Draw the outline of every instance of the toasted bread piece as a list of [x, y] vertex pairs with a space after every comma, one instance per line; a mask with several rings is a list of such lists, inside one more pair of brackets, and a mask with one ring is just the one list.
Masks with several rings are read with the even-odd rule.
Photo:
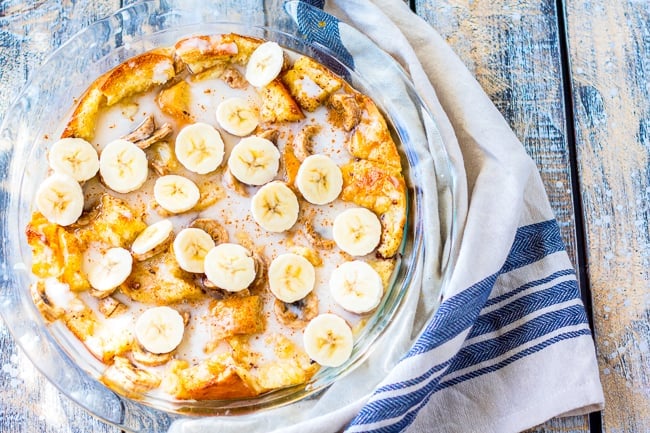
[[90, 287], [82, 268], [82, 248], [78, 237], [65, 228], [50, 222], [39, 212], [34, 212], [30, 221], [26, 228], [27, 241], [32, 251], [32, 271], [38, 278], [58, 277], [63, 283], [67, 283], [72, 291], [83, 291]]
[[97, 318], [94, 312], [90, 307], [84, 306], [84, 308], [72, 311], [66, 311], [62, 319], [68, 328], [80, 341], [84, 341], [94, 335], [95, 331], [98, 326]]
[[175, 75], [173, 52], [169, 49], [158, 49], [144, 53], [125, 62], [95, 80], [88, 89], [81, 97], [70, 119], [63, 132], [61, 137], [79, 137], [91, 141], [95, 132], [95, 126], [100, 109], [105, 106], [111, 106], [130, 96], [146, 91], [157, 85], [164, 84]]
[[178, 399], [213, 400], [252, 397], [258, 395], [259, 391], [241, 377], [238, 373], [235, 362], [229, 354], [222, 354], [191, 367], [186, 361], [172, 361], [170, 373], [165, 382], [165, 388]]
[[91, 141], [94, 135], [96, 123], [100, 108], [106, 105], [106, 98], [101, 88], [108, 74], [105, 74], [96, 80], [86, 91], [81, 97], [71, 117], [62, 134], [62, 138], [71, 137], [79, 137]]
[[174, 60], [172, 51], [168, 49], [157, 49], [139, 55], [121, 64], [115, 68], [107, 75], [100, 88], [102, 92], [106, 97], [106, 102], [107, 106], [111, 106], [121, 101], [127, 97], [149, 90], [155, 86], [164, 84], [175, 76]]
[[204, 35], [192, 36], [179, 40], [174, 46], [176, 54], [189, 69], [191, 73], [196, 74], [219, 65], [224, 65], [229, 63], [239, 52], [238, 45], [227, 35], [218, 34], [214, 35]]
[[342, 200], [350, 201], [367, 208], [376, 213], [380, 219], [382, 227], [381, 240], [377, 250], [381, 257], [388, 258], [393, 257], [397, 252], [402, 240], [404, 227], [406, 220], [406, 186], [403, 176], [399, 173], [395, 173], [394, 169], [374, 161], [364, 160], [354, 160], [341, 168], [343, 176], [343, 189], [340, 196]]
[[232, 33], [224, 35], [224, 39], [235, 43], [238, 48], [238, 52], [232, 59], [233, 62], [241, 65], [246, 65], [251, 55], [256, 48], [264, 42], [264, 40], [258, 38]]
[[300, 108], [280, 79], [275, 79], [260, 90], [260, 96], [262, 101], [262, 105], [260, 111], [260, 116], [264, 122], [280, 122], [287, 121], [292, 122], [302, 120], [304, 115]]
[[179, 40], [174, 47], [178, 56], [181, 60], [189, 69], [192, 74], [197, 74], [214, 67], [218, 66], [223, 67], [231, 63], [236, 63], [241, 65], [245, 65], [255, 49], [264, 42], [260, 39], [248, 36], [239, 35], [234, 33], [226, 34], [192, 36]]
[[401, 172], [401, 162], [397, 147], [391, 136], [384, 118], [375, 104], [371, 99], [364, 95], [358, 94], [356, 98], [359, 106], [362, 108], [361, 119], [355, 128], [350, 138], [348, 145], [348, 149], [354, 157], [378, 162], [388, 167], [396, 173]]
[[107, 326], [104, 324], [98, 324], [95, 328], [93, 335], [87, 335], [84, 343], [93, 355], [105, 363], [111, 363], [116, 357], [124, 355], [132, 350], [135, 340], [133, 336], [130, 332], [126, 332], [122, 329]]
[[193, 275], [181, 269], [172, 253], [168, 251], [143, 261], [134, 262], [131, 274], [120, 287], [123, 292], [132, 299], [146, 304], [169, 305], [184, 301], [189, 301], [200, 298], [203, 294], [201, 288], [193, 282]]
[[232, 297], [213, 301], [210, 307], [210, 314], [214, 320], [210, 321], [212, 328], [212, 339], [217, 340], [237, 335], [248, 335], [263, 332], [265, 325], [263, 313], [263, 302], [262, 297], [255, 295], [240, 297]]
[[232, 66], [227, 62], [220, 62], [213, 66], [203, 70], [203, 71], [194, 74], [189, 77], [190, 82], [195, 83], [207, 80], [222, 78], [226, 70]]
[[191, 93], [190, 85], [184, 80], [182, 80], [172, 86], [161, 90], [156, 99], [158, 105], [162, 112], [171, 116], [182, 124], [188, 123], [192, 121], [192, 117], [190, 113]]
[[338, 90], [344, 85], [344, 81], [325, 67], [309, 57], [302, 56], [295, 61], [293, 67], [284, 73], [282, 77], [283, 82], [288, 87], [291, 94], [303, 109], [311, 112], [315, 110], [325, 102], [330, 95]]
[[87, 214], [83, 215], [81, 220], [70, 228], [84, 245], [89, 245], [94, 242], [100, 242], [110, 246], [117, 247], [130, 248], [132, 242], [148, 225], [143, 221], [141, 213], [134, 210], [125, 201], [107, 194], [103, 194], [97, 206]]
[[328, 95], [331, 94], [339, 89], [343, 86], [344, 82], [341, 78], [337, 76], [328, 69], [310, 57], [302, 56], [294, 62], [293, 68], [303, 72], [312, 79], [314, 83], [324, 90]]
[[192, 36], [179, 40], [174, 47], [177, 55], [181, 60], [189, 69], [192, 74], [198, 74], [208, 69], [217, 67], [221, 69], [231, 63], [235, 63], [241, 65], [246, 65], [251, 54], [264, 41], [257, 38], [231, 33], [227, 34], [205, 35]]
[[282, 80], [289, 90], [291, 94], [302, 108], [310, 112], [315, 111], [327, 98], [329, 94], [315, 83], [312, 78], [303, 71], [299, 69], [291, 68], [282, 76]]

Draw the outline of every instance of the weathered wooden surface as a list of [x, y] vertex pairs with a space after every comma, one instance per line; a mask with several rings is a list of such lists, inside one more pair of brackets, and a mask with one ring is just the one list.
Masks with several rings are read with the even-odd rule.
[[[603, 433], [650, 432], [650, 237], [648, 225], [650, 186], [650, 84], [650, 1], [626, 0], [621, 2], [566, 0], [571, 78], [571, 87], [562, 82], [560, 47], [562, 42], [556, 0], [418, 0], [410, 4], [448, 40], [510, 123], [538, 165], [573, 263], [578, 265], [577, 223], [584, 218], [589, 283], [593, 296], [595, 334], [607, 406], [603, 414]], [[28, 2], [11, 0], [0, 3], [0, 117], [35, 65], [74, 31], [130, 1], [110, 0], [77, 3], [69, 0]], [[14, 344], [5, 327], [0, 323], [0, 433], [22, 431], [39, 432], [88, 431], [116, 433], [120, 430], [99, 422], [64, 397], [35, 370]], [[571, 183], [569, 149], [573, 142], [566, 114], [575, 111], [575, 136], [583, 215], [575, 216]], [[590, 432], [590, 424], [586, 416], [552, 420], [530, 432]], [[564, 107], [564, 90], [573, 89], [573, 107]]]
[[[428, 0], [416, 0], [416, 12], [439, 31], [473, 73], [483, 88], [504, 116], [538, 166], [552, 206], [556, 214], [569, 255], [577, 268], [578, 262], [575, 210], [573, 203], [569, 149], [570, 142], [567, 131], [560, 49], [561, 39], [558, 24], [558, 12], [555, 0], [516, 1]], [[588, 416], [552, 420], [532, 431], [538, 433], [553, 431], [585, 433], [590, 431]]]
[[566, 2], [572, 84], [575, 115], [576, 143], [588, 256], [588, 273], [593, 295], [593, 310], [599, 365], [606, 398], [606, 407], [603, 413], [603, 431], [607, 433], [650, 432], [650, 238], [648, 222], [650, 199], [650, 3], [646, 1], [621, 1], [614, 7], [607, 0], [571, 0]]

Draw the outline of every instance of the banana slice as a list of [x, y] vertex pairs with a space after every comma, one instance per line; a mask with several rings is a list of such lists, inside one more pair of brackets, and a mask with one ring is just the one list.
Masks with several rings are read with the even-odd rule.
[[381, 224], [377, 216], [371, 211], [365, 208], [360, 207], [348, 209], [342, 212], [335, 218], [333, 226], [333, 238], [339, 248], [350, 255], [357, 256], [362, 256], [368, 254], [374, 250], [379, 243], [381, 236]]
[[224, 155], [224, 143], [218, 131], [209, 124], [199, 122], [194, 124], [186, 126], [178, 133], [175, 143], [175, 153], [177, 158], [186, 169], [199, 174], [206, 174], [212, 172], [222, 163]]
[[102, 151], [99, 158], [99, 172], [105, 184], [114, 191], [121, 193], [127, 193], [136, 190], [142, 186], [148, 177], [148, 163], [145, 152], [134, 144], [121, 138], [108, 143]]
[[129, 251], [120, 247], [115, 247], [107, 250], [97, 256], [88, 257], [84, 264], [84, 269], [86, 272], [89, 283], [96, 290], [100, 292], [105, 292], [114, 289], [123, 283], [128, 277], [132, 270], [133, 259]]
[[318, 154], [309, 156], [303, 161], [298, 170], [296, 178], [296, 186], [305, 199], [312, 204], [321, 205], [329, 203], [335, 200], [339, 195], [342, 189], [343, 183], [343, 179], [341, 170], [332, 159], [325, 155]]
[[64, 138], [52, 144], [48, 156], [49, 166], [56, 172], [64, 173], [69, 175], [79, 182], [82, 182], [95, 176], [99, 169], [99, 158], [96, 149], [87, 141], [81, 138]]
[[275, 79], [281, 71], [284, 63], [284, 53], [281, 47], [275, 42], [268, 41], [257, 47], [250, 57], [246, 67], [245, 77], [250, 84], [256, 87], [263, 87]]
[[315, 270], [313, 265], [304, 257], [293, 253], [286, 253], [278, 256], [271, 262], [268, 271], [268, 281], [271, 292], [280, 300], [287, 303], [293, 303], [305, 297], [313, 290], [315, 283]]
[[200, 198], [200, 192], [196, 184], [189, 179], [185, 177], [177, 175], [166, 175], [157, 179], [154, 186], [154, 197], [157, 203], [164, 209], [172, 213], [181, 213], [191, 209], [197, 204]]
[[209, 281], [220, 288], [232, 292], [236, 292], [247, 288], [254, 280], [256, 276], [255, 262], [250, 251], [242, 246], [237, 244], [227, 243], [222, 243], [211, 249], [205, 257], [204, 264], [205, 273]]
[[183, 319], [180, 313], [174, 309], [166, 306], [161, 306], [148, 309], [141, 314], [136, 321], [135, 326], [135, 335], [137, 340], [146, 350], [155, 354], [167, 353], [176, 349], [183, 339], [185, 327]]
[[83, 190], [77, 181], [69, 175], [62, 173], [54, 173], [44, 180], [37, 190], [35, 200], [36, 207], [47, 220], [53, 223], [63, 226], [67, 226], [76, 222], [83, 212], [84, 200]]
[[232, 97], [225, 100], [218, 105], [216, 112], [216, 119], [220, 126], [230, 134], [242, 137], [250, 134], [258, 126], [258, 118], [256, 112], [248, 101], [239, 97]]
[[253, 197], [251, 201], [251, 208], [252, 216], [259, 225], [266, 230], [272, 232], [282, 232], [290, 229], [296, 222], [298, 218], [299, 206], [297, 198], [294, 192], [282, 182], [278, 181], [273, 181], [263, 186]]
[[381, 277], [370, 265], [363, 261], [357, 260], [343, 263], [332, 272], [329, 283], [330, 290], [333, 298], [338, 304], [346, 310], [355, 313], [360, 314], [368, 312], [374, 309], [378, 306], [383, 294], [383, 283]]
[[144, 229], [136, 238], [131, 245], [131, 251], [136, 259], [141, 260], [150, 257], [155, 254], [155, 252], [169, 240], [173, 232], [173, 223], [168, 219], [164, 219], [153, 224]]
[[345, 320], [334, 314], [327, 313], [319, 315], [310, 321], [306, 327], [303, 336], [303, 345], [308, 356], [322, 366], [335, 367], [339, 366], [349, 359], [351, 355], [353, 347], [353, 335], [350, 327]]
[[204, 260], [209, 251], [213, 249], [215, 245], [213, 239], [208, 233], [201, 229], [195, 228], [185, 228], [177, 234], [173, 242], [173, 252], [180, 267], [187, 272], [200, 273], [204, 273]]
[[269, 140], [256, 136], [252, 136], [241, 139], [239, 143], [233, 148], [228, 161], [228, 166], [233, 176], [240, 181], [246, 184], [259, 186], [270, 182], [276, 175], [279, 169], [280, 153], [276, 146]]

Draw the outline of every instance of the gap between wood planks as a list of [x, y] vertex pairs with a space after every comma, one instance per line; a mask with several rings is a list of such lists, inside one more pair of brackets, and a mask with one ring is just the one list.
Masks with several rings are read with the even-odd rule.
[[[558, 35], [558, 42], [561, 59], [562, 89], [563, 87], [567, 141], [570, 164], [570, 170], [572, 189], [572, 195], [575, 217], [576, 248], [577, 258], [577, 275], [582, 298], [593, 335], [594, 331], [592, 297], [589, 279], [587, 273], [587, 256], [585, 226], [577, 159], [574, 104], [568, 40], [568, 33], [566, 17], [566, 8], [563, 0], [556, 0], [556, 8]], [[594, 412], [589, 414], [589, 426], [591, 433], [602, 433], [602, 412]]]

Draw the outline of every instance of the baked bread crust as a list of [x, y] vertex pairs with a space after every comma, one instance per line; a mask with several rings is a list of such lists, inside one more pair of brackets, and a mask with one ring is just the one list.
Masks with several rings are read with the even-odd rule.
[[90, 141], [94, 136], [97, 117], [102, 107], [113, 105], [133, 95], [147, 91], [158, 85], [162, 85], [166, 83], [176, 75], [173, 51], [169, 49], [157, 49], [138, 55], [119, 65], [96, 80], [81, 97], [71, 117], [70, 121], [62, 133], [62, 137], [74, 137], [83, 138]]

